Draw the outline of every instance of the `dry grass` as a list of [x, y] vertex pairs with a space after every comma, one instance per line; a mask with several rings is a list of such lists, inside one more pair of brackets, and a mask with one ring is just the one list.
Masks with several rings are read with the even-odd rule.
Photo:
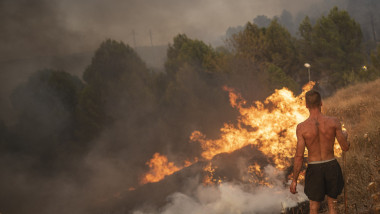
[[[340, 160], [344, 171], [346, 182], [347, 200], [349, 209], [349, 213], [359, 213], [364, 210], [375, 210], [377, 205], [380, 205], [380, 125], [380, 79], [367, 83], [363, 83], [348, 87], [339, 91], [333, 96], [323, 101], [323, 110], [325, 114], [338, 117], [345, 125], [349, 134], [349, 140], [351, 144], [351, 148], [346, 154], [346, 165], [343, 167], [343, 159]], [[342, 207], [343, 198], [340, 198], [340, 207]]]

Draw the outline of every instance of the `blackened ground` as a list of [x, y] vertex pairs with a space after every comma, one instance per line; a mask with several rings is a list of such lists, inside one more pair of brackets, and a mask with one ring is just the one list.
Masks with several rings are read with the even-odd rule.
[[215, 170], [213, 178], [217, 179], [221, 179], [225, 182], [236, 182], [240, 183], [247, 182], [247, 180], [242, 179], [242, 173], [247, 172], [248, 166], [255, 163], [259, 164], [262, 168], [273, 162], [255, 147], [250, 145], [228, 154], [226, 153], [215, 156], [211, 161], [204, 160], [200, 161], [173, 174], [156, 183], [149, 183], [130, 191], [126, 190], [99, 201], [99, 203], [88, 213], [94, 213], [98, 214], [107, 213], [113, 213], [133, 211], [142, 207], [151, 207], [154, 209], [164, 206], [167, 202], [167, 197], [176, 192], [186, 193], [189, 185], [197, 185], [202, 181], [205, 176], [211, 175], [203, 170], [211, 162], [212, 166]]

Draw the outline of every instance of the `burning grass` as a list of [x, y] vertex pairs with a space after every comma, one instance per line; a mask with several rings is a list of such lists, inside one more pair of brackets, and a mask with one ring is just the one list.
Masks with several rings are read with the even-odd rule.
[[[343, 168], [347, 184], [346, 186], [348, 209], [351, 213], [356, 213], [356, 211], [366, 210], [370, 209], [374, 210], [379, 209], [376, 213], [380, 212], [380, 207], [376, 208], [376, 206], [380, 206], [380, 176], [380, 85], [380, 79], [369, 83], [358, 84], [339, 91], [334, 96], [324, 100], [324, 112], [328, 115], [335, 116], [339, 118], [343, 121], [348, 132], [351, 145], [350, 151], [346, 155], [346, 166]], [[343, 167], [343, 159], [340, 160]], [[341, 203], [341, 209], [343, 209], [343, 203]]]
[[[203, 167], [206, 176], [202, 183], [215, 183], [219, 184], [225, 181], [236, 181], [240, 179], [234, 177], [228, 178], [223, 177], [226, 163], [218, 164], [217, 157], [221, 157], [225, 154], [232, 155], [235, 151], [239, 151], [244, 147], [251, 145], [258, 149], [264, 155], [272, 160], [275, 167], [282, 170], [289, 166], [289, 161], [294, 152], [296, 139], [294, 133], [296, 124], [304, 120], [308, 115], [302, 99], [305, 92], [310, 89], [306, 87], [300, 96], [293, 96], [291, 92], [286, 89], [278, 90], [263, 103], [257, 102], [250, 106], [236, 91], [226, 88], [230, 96], [231, 106], [238, 109], [241, 114], [236, 125], [227, 123], [221, 130], [221, 135], [219, 139], [209, 139], [199, 131], [194, 131], [190, 139], [201, 144], [203, 151], [201, 159], [211, 162]], [[338, 117], [344, 124], [348, 131], [352, 149], [345, 155], [347, 161], [343, 164], [343, 159], [339, 159], [343, 167], [347, 183], [346, 189], [349, 213], [355, 213], [365, 210], [376, 209], [380, 202], [380, 154], [379, 142], [380, 132], [380, 79], [373, 82], [360, 84], [338, 91], [334, 96], [324, 100], [323, 110], [325, 114]], [[152, 170], [145, 177], [150, 176], [155, 179], [145, 179], [143, 183], [159, 182], [165, 177], [187, 166], [188, 165], [177, 167], [164, 156], [157, 154], [155, 158], [147, 162]], [[262, 186], [270, 186], [262, 173], [260, 165], [253, 163], [244, 169], [249, 173], [245, 173], [241, 181], [248, 179], [249, 183], [257, 183]], [[342, 195], [339, 199], [340, 214], [344, 209], [344, 199]], [[336, 156], [341, 156], [336, 149]], [[237, 171], [234, 175], [241, 175]], [[168, 170], [162, 170], [161, 166]], [[248, 129], [245, 127], [253, 127]]]
[[[282, 170], [287, 169], [291, 164], [291, 159], [295, 153], [296, 141], [295, 129], [297, 124], [303, 121], [307, 118], [308, 112], [304, 104], [304, 94], [314, 86], [314, 82], [311, 82], [303, 87], [303, 91], [300, 95], [296, 96], [289, 90], [285, 88], [276, 91], [263, 102], [258, 101], [250, 104], [238, 93], [233, 89], [226, 87], [223, 89], [229, 93], [230, 101], [231, 106], [239, 111], [240, 115], [237, 119], [237, 124], [231, 123], [225, 123], [220, 130], [221, 134], [219, 139], [209, 139], [202, 133], [198, 131], [194, 131], [190, 137], [190, 141], [199, 143], [203, 151], [201, 158], [205, 160], [211, 160], [216, 156], [223, 153], [230, 153], [241, 149], [246, 146], [251, 145], [255, 146], [262, 152], [273, 160], [276, 168]], [[152, 159], [146, 163], [150, 168], [149, 172], [143, 176], [142, 184], [153, 182], [157, 182], [183, 168], [182, 166], [178, 167], [173, 163], [168, 161], [167, 157], [156, 153]], [[206, 179], [206, 183], [214, 180]], [[205, 171], [212, 172], [207, 167]], [[222, 181], [217, 178], [219, 184]]]

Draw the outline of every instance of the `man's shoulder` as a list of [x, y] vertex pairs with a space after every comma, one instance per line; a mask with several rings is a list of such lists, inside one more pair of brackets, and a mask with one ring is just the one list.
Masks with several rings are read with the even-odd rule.
[[329, 116], [324, 116], [325, 120], [329, 123], [334, 124], [339, 124], [340, 122], [340, 121], [337, 117]]
[[306, 120], [302, 122], [297, 125], [297, 130], [301, 130], [304, 129], [307, 122], [307, 120]]

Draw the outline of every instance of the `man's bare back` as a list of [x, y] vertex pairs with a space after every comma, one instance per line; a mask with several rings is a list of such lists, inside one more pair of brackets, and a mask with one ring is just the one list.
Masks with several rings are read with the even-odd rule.
[[321, 201], [327, 196], [330, 214], [336, 213], [334, 206], [334, 202], [342, 190], [344, 185], [343, 180], [343, 176], [339, 164], [336, 160], [334, 154], [334, 148], [335, 138], [337, 139], [343, 151], [348, 151], [349, 147], [347, 140], [347, 133], [342, 131], [342, 126], [338, 119], [333, 117], [327, 117], [321, 113], [321, 109], [322, 103], [320, 94], [312, 89], [305, 95], [306, 105], [310, 114], [308, 119], [298, 125], [296, 130], [297, 142], [296, 153], [294, 159], [293, 179], [290, 188], [290, 192], [294, 194], [297, 193], [296, 189], [298, 177], [302, 166], [304, 156], [305, 146], [308, 151], [308, 168], [306, 172], [305, 187], [304, 191], [310, 201], [310, 214], [317, 213]]
[[335, 158], [334, 153], [334, 148], [335, 138], [337, 138], [340, 143], [343, 150], [347, 150], [345, 141], [346, 137], [342, 130], [340, 122], [337, 118], [325, 116], [321, 113], [315, 115], [311, 115], [308, 119], [301, 123], [297, 127], [297, 136], [301, 141], [305, 141], [305, 145], [308, 151], [308, 160], [309, 162], [329, 160]]

